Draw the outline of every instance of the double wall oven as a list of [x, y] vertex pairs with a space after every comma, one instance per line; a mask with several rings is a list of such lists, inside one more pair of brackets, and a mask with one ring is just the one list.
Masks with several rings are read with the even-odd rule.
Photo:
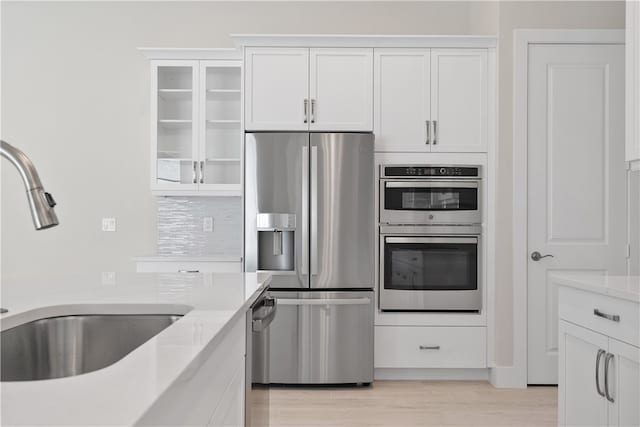
[[482, 227], [481, 166], [411, 165], [381, 165], [380, 178], [380, 283], [379, 304], [382, 311], [480, 311], [482, 307]]

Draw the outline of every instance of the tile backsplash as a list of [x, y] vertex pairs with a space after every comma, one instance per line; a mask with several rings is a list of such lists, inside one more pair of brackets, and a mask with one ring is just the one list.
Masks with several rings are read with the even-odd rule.
[[[157, 250], [159, 255], [207, 256], [212, 255], [241, 255], [242, 239], [242, 211], [241, 198], [236, 197], [157, 197], [158, 222]], [[213, 217], [213, 232], [202, 231], [205, 217]]]

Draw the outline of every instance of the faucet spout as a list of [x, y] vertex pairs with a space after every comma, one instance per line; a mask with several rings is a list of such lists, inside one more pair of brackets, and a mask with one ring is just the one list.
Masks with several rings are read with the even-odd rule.
[[17, 169], [20, 174], [25, 186], [30, 210], [36, 230], [40, 230], [52, 227], [58, 225], [59, 221], [53, 208], [57, 204], [50, 193], [45, 192], [36, 169], [32, 162], [22, 151], [0, 139], [0, 155], [10, 161]]

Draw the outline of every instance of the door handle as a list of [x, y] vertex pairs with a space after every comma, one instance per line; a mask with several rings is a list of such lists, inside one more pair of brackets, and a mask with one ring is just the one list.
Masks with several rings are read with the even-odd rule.
[[552, 258], [555, 257], [551, 254], [547, 254], [543, 255], [539, 252], [537, 251], [533, 251], [535, 252], [531, 253], [531, 259], [536, 262], [544, 258], [550, 257]]
[[599, 376], [600, 368], [600, 363], [602, 356], [607, 353], [606, 352], [605, 350], [599, 349], [597, 353], [597, 355], [595, 365], [595, 378], [596, 388], [597, 392], [600, 396], [605, 397], [605, 393], [601, 390], [600, 383], [600, 374]]
[[303, 102], [304, 124], [308, 123], [308, 99], [305, 98]]
[[196, 184], [197, 182], [197, 161], [193, 161], [193, 176], [192, 174], [193, 179], [193, 183]]
[[433, 122], [433, 138], [432, 145], [436, 145], [438, 140], [437, 122], [435, 119]]
[[276, 314], [277, 310], [277, 303], [275, 299], [271, 298], [267, 298], [264, 302], [263, 307], [268, 307], [265, 315], [256, 317], [252, 316], [252, 330], [255, 332], [259, 332], [263, 331], [270, 325], [274, 318]]
[[315, 109], [316, 104], [316, 100], [315, 99], [311, 99], [311, 123], [315, 123], [315, 117], [316, 111], [315, 113], [316, 107]]
[[608, 353], [605, 358], [604, 364], [605, 368], [604, 375], [605, 375], [604, 382], [604, 386], [606, 398], [609, 402], [614, 403], [615, 403], [615, 401], [612, 395], [610, 394], [609, 389], [609, 362], [614, 358], [614, 354]]
[[430, 138], [431, 140], [430, 133], [430, 121], [428, 120], [426, 120], [426, 140], [425, 144], [428, 145], [430, 144]]
[[202, 161], [200, 163], [200, 183], [203, 184], [204, 184], [204, 180], [205, 180], [204, 176], [205, 170], [204, 165], [205, 167], [205, 163], [206, 162]]
[[305, 299], [283, 298], [278, 298], [277, 303], [281, 305], [294, 305], [298, 306], [321, 305], [367, 305], [371, 303], [371, 299], [367, 297], [360, 298], [313, 298]]

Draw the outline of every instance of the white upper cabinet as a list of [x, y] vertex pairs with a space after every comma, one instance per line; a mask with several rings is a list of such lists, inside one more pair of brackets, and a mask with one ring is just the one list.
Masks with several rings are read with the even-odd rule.
[[465, 152], [486, 151], [487, 141], [487, 50], [435, 49], [431, 51], [431, 109], [432, 129], [431, 150], [441, 152]]
[[373, 49], [345, 48], [326, 49], [322, 48], [245, 48], [245, 130], [268, 130], [301, 131], [309, 130], [326, 131], [371, 131], [373, 127], [373, 96], [372, 92], [373, 70]]
[[206, 195], [241, 196], [242, 129], [241, 60], [167, 60], [151, 60], [151, 190], [156, 195]]
[[310, 50], [310, 130], [325, 131], [371, 131], [373, 127], [373, 50], [356, 48], [315, 48]]
[[309, 100], [309, 48], [245, 48], [245, 130], [308, 130]]
[[487, 152], [488, 128], [488, 93], [489, 89], [487, 49], [375, 49], [375, 83], [374, 88], [376, 151], [425, 152]]
[[375, 76], [374, 97], [374, 128], [376, 151], [429, 151], [428, 138], [430, 114], [430, 49], [404, 49], [390, 48], [388, 49], [376, 49], [374, 61]]
[[626, 45], [625, 43], [626, 54], [626, 160], [632, 162], [632, 169], [640, 170], [640, 3], [636, 0], [626, 0]]

